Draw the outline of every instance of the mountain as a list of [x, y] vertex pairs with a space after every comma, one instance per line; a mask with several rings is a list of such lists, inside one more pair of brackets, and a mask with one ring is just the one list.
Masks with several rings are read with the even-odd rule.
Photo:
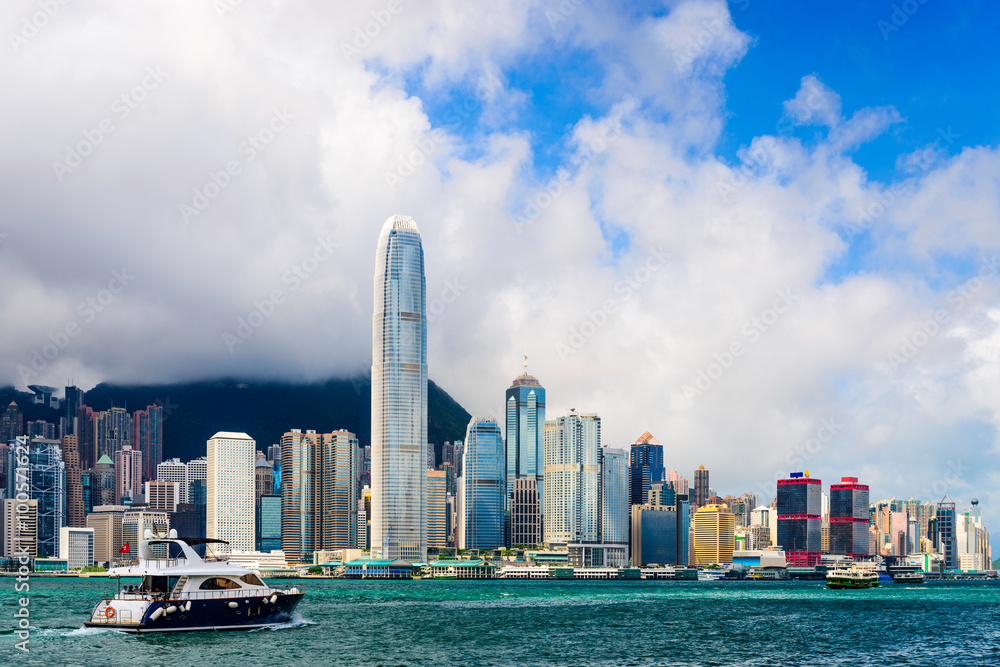
[[[101, 383], [86, 393], [85, 404], [96, 410], [105, 410], [113, 406], [125, 407], [131, 412], [155, 403], [164, 407], [164, 458], [178, 457], [185, 460], [206, 454], [206, 440], [219, 431], [245, 432], [255, 439], [259, 450], [280, 441], [280, 436], [291, 428], [314, 429], [320, 432], [346, 429], [356, 434], [361, 445], [370, 445], [370, 378], [333, 379], [317, 384], [262, 383], [227, 380], [165, 385], [125, 386]], [[428, 381], [428, 441], [434, 445], [438, 462], [443, 442], [463, 439], [471, 415], [446, 392], [433, 382]], [[24, 414], [24, 422], [41, 419], [58, 424], [61, 412], [32, 402], [32, 395], [8, 387], [0, 389], [0, 412], [14, 399]]]

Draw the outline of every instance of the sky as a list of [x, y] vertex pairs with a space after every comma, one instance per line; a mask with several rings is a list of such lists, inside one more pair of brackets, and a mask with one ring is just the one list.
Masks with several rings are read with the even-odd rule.
[[1000, 527], [1000, 265], [1000, 170], [995, 3], [951, 0], [797, 2], [747, 0], [614, 3], [595, 0], [296, 2], [254, 0], [95, 2], [12, 0], [1, 5], [0, 140], [0, 382], [15, 384], [161, 383], [226, 377], [302, 381], [361, 375], [370, 367], [375, 246], [383, 221], [397, 213], [412, 215], [422, 232], [426, 262], [430, 376], [475, 415], [500, 415], [505, 391], [528, 355], [529, 370], [546, 386], [550, 419], [574, 409], [601, 415], [604, 445], [626, 446], [648, 430], [665, 446], [666, 465], [689, 478], [704, 463], [717, 492], [774, 494], [774, 479], [804, 468], [827, 483], [858, 475], [878, 497], [979, 499], [988, 523]]

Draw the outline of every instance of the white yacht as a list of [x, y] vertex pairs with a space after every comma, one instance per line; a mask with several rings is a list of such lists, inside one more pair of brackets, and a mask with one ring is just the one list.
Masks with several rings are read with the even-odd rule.
[[109, 577], [142, 577], [139, 586], [118, 586], [116, 592], [97, 603], [86, 626], [113, 629], [133, 633], [242, 629], [253, 629], [288, 621], [304, 593], [295, 587], [285, 590], [269, 588], [253, 571], [232, 565], [223, 558], [201, 558], [192, 547], [203, 544], [228, 544], [221, 540], [198, 538], [179, 539], [172, 529], [166, 538], [154, 537], [149, 530], [139, 544], [138, 563], [109, 569]]

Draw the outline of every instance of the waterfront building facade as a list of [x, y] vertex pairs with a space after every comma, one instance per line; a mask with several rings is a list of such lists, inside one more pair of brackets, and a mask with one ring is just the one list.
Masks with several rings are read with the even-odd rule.
[[842, 477], [840, 484], [831, 484], [830, 490], [829, 533], [829, 553], [847, 555], [853, 557], [866, 557], [872, 555], [869, 551], [869, 531], [870, 519], [869, 486], [860, 484], [857, 477]]
[[255, 524], [254, 483], [255, 442], [247, 433], [219, 432], [207, 441], [206, 518], [206, 533], [208, 538], [225, 540], [229, 545], [219, 550], [226, 554], [230, 550], [253, 551], [256, 543]]
[[804, 476], [802, 472], [792, 472], [789, 478], [778, 480], [776, 502], [777, 518], [777, 546], [785, 550], [787, 562], [796, 565], [816, 565], [820, 563], [822, 535], [821, 527], [822, 519], [822, 493], [821, 480]]
[[442, 548], [447, 547], [447, 506], [446, 497], [447, 473], [443, 470], [427, 469], [427, 538], [429, 547]]
[[67, 561], [67, 570], [79, 570], [94, 565], [95, 545], [94, 528], [64, 526], [60, 530], [60, 545], [59, 558]]
[[427, 360], [426, 292], [422, 243], [416, 223], [408, 216], [396, 215], [385, 221], [378, 241], [374, 287], [373, 341], [371, 383], [372, 497], [371, 546], [382, 558], [426, 562]]
[[543, 544], [540, 499], [536, 480], [523, 478], [515, 481], [512, 489], [509, 503], [510, 525], [510, 546], [535, 546]]
[[597, 543], [600, 538], [600, 419], [597, 415], [573, 413], [545, 423], [544, 516], [543, 522], [545, 543]]
[[698, 508], [693, 520], [695, 567], [702, 567], [716, 564], [721, 565], [732, 564], [735, 547], [735, 517], [724, 504], [710, 504]]
[[462, 476], [459, 480], [459, 505], [458, 548], [496, 549], [505, 546], [504, 529], [505, 485], [503, 441], [499, 426], [492, 417], [474, 417], [468, 425], [466, 434]]
[[[509, 525], [513, 531], [512, 503], [515, 483], [520, 479], [531, 480], [534, 484], [520, 484], [521, 501], [533, 505], [538, 504], [538, 527], [520, 526], [523, 538], [525, 530], [530, 535], [541, 531], [541, 524], [544, 511], [544, 439], [546, 400], [545, 389], [536, 378], [527, 372], [526, 356], [524, 373], [515, 379], [506, 392], [506, 482], [505, 499]], [[538, 494], [537, 503], [523, 497], [533, 487]], [[528, 515], [521, 513], [520, 522], [526, 520]], [[508, 543], [513, 544], [513, 532]]]
[[601, 448], [601, 481], [600, 485], [601, 509], [599, 533], [601, 543], [610, 546], [618, 546], [624, 549], [627, 557], [629, 542], [629, 469], [628, 455], [624, 449]]

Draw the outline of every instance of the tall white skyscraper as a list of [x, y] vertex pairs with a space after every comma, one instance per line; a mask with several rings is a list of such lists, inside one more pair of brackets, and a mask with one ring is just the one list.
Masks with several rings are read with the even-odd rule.
[[416, 223], [408, 216], [397, 215], [388, 219], [382, 228], [377, 247], [374, 293], [371, 423], [372, 452], [371, 471], [372, 496], [371, 547], [385, 558], [397, 558], [425, 562], [427, 554], [426, 523], [427, 400], [426, 298], [422, 242]]
[[[246, 433], [218, 432], [207, 443], [207, 486], [206, 537], [224, 540], [229, 543], [228, 550], [255, 551], [255, 441]], [[226, 552], [227, 548], [219, 548], [219, 552]]]
[[574, 412], [569, 415], [545, 422], [544, 487], [544, 542], [598, 542], [600, 537], [601, 498], [600, 494], [601, 442], [599, 416], [591, 414], [578, 415]]
[[179, 458], [174, 458], [159, 463], [156, 467], [156, 481], [165, 482], [176, 482], [179, 486], [178, 498], [177, 503], [188, 503], [187, 475], [187, 464], [181, 462]]

